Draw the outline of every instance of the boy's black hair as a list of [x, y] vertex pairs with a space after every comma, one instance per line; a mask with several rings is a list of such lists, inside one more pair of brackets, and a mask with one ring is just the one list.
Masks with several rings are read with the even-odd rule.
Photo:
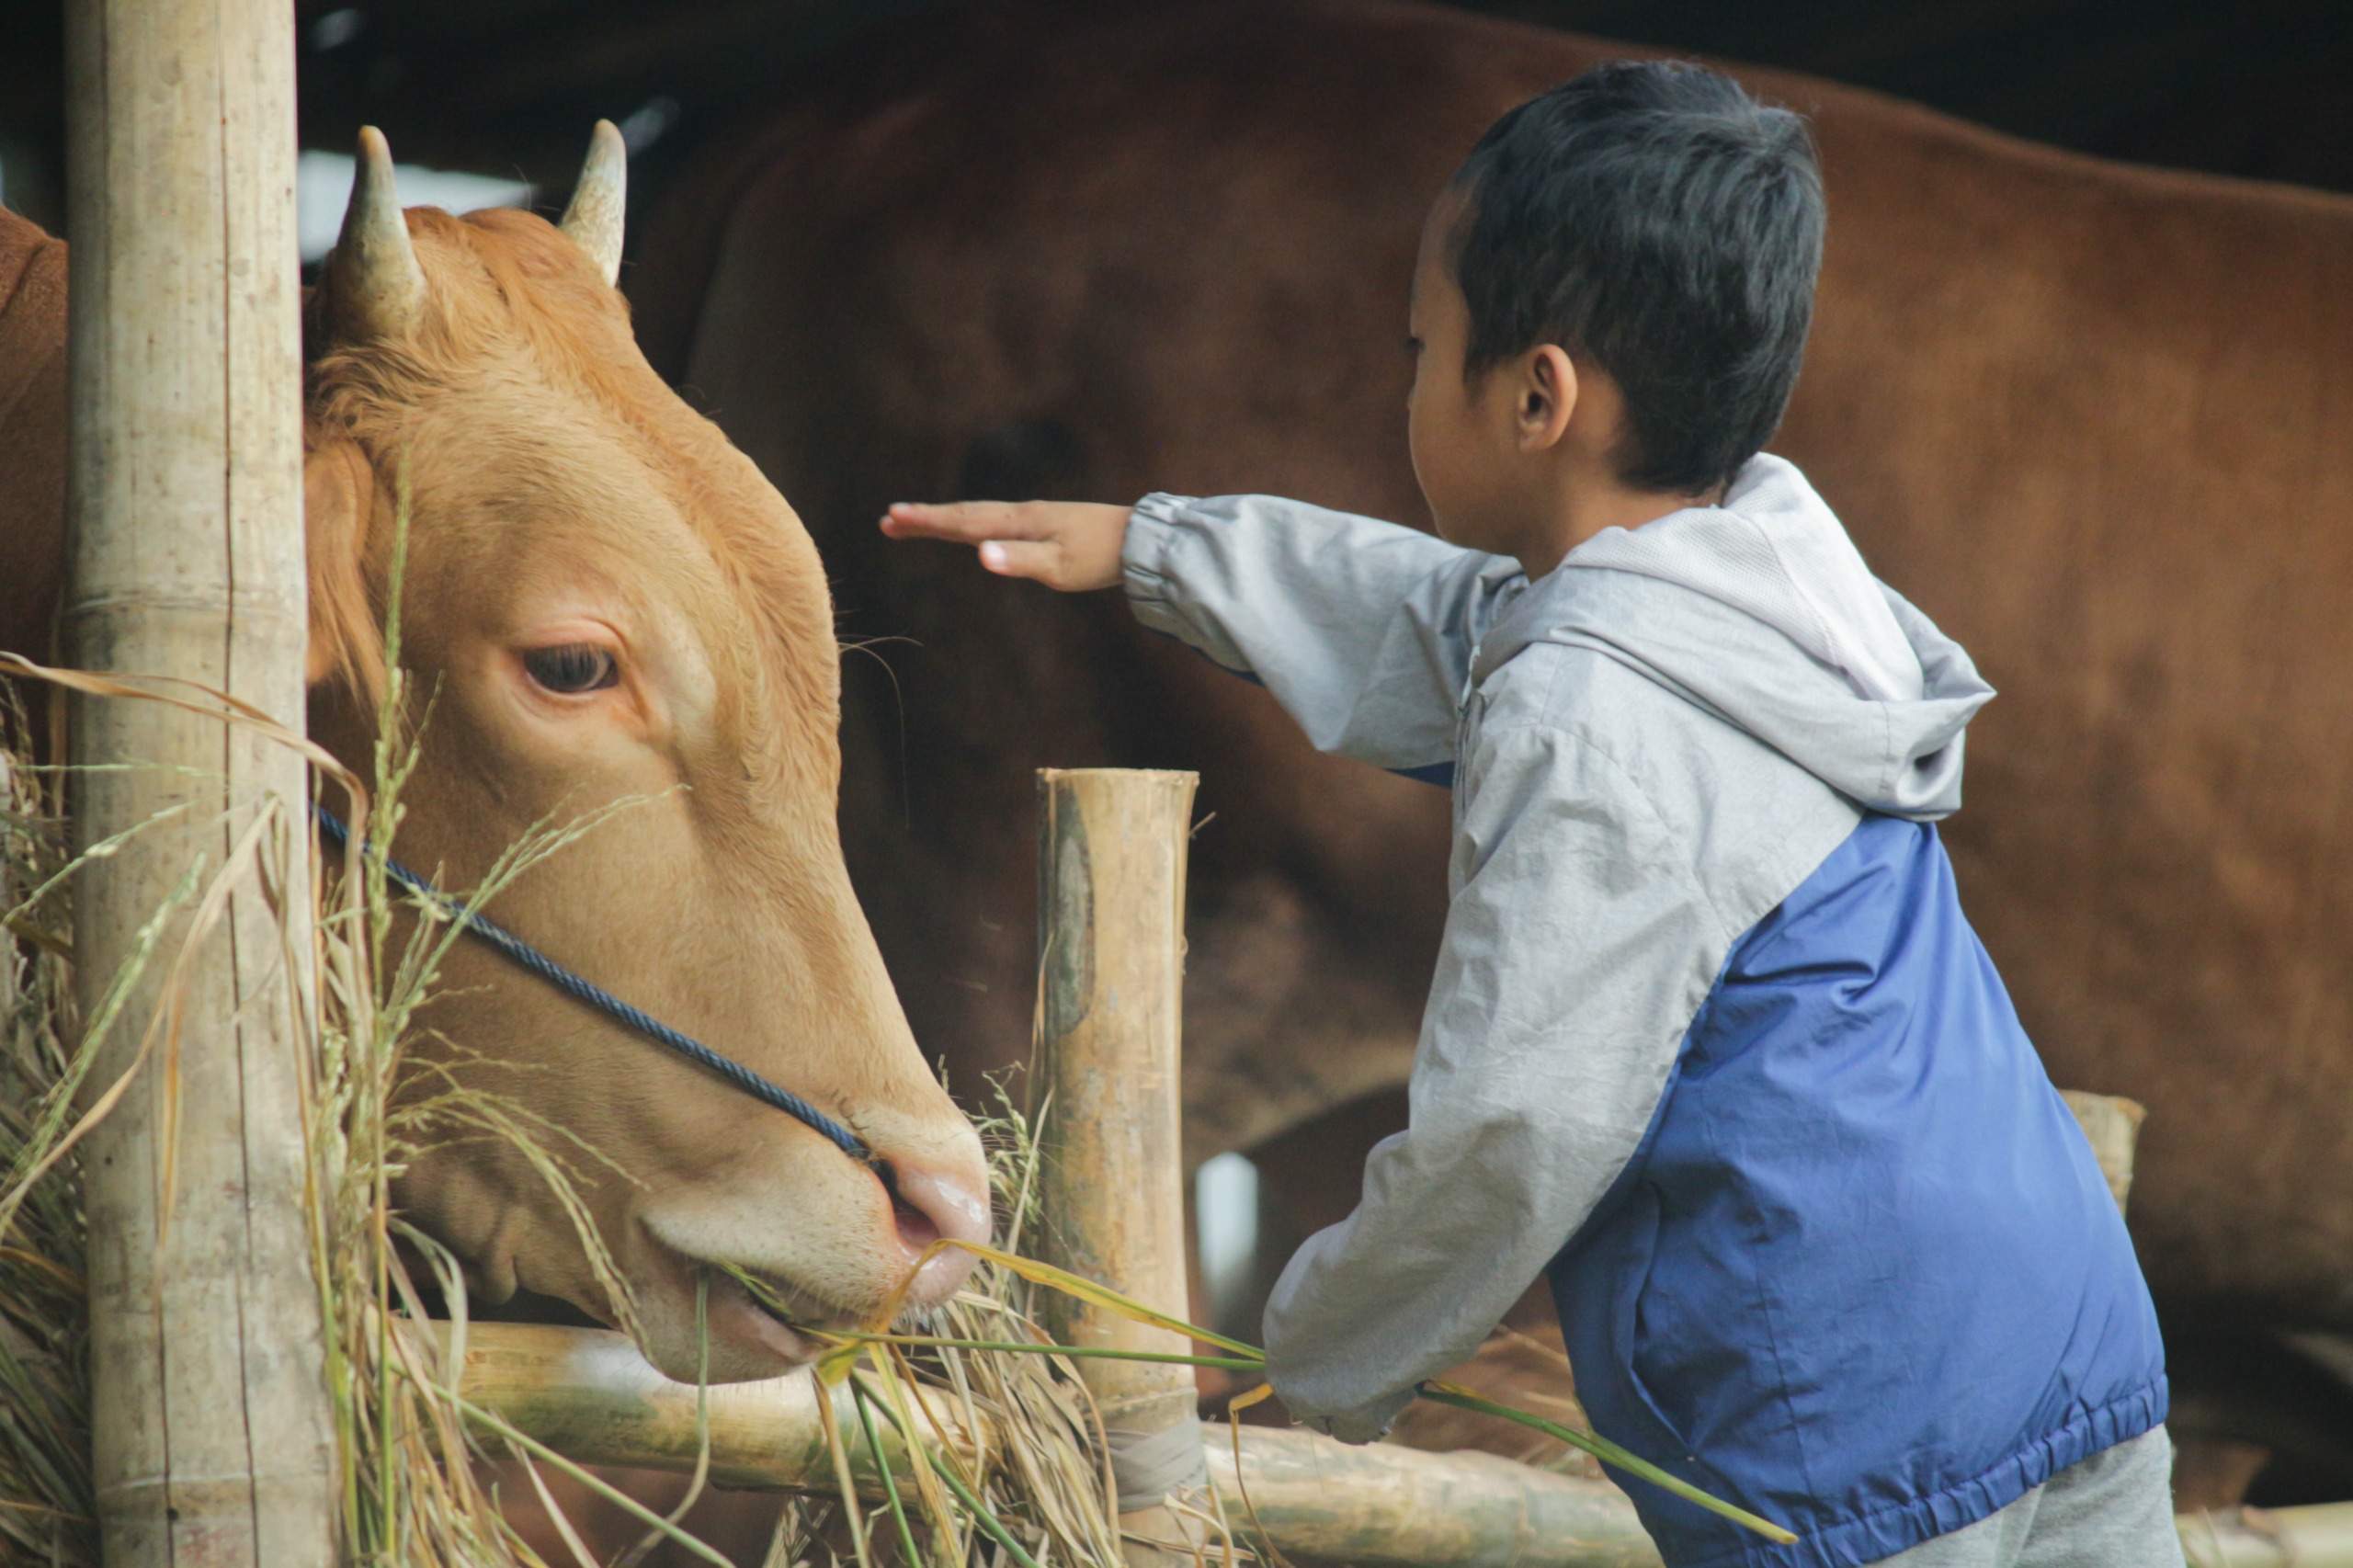
[[1471, 317], [1465, 368], [1472, 377], [1538, 344], [1554, 343], [1610, 376], [1623, 395], [1629, 426], [1618, 460], [1621, 480], [1648, 489], [1696, 494], [1726, 481], [1772, 437], [1799, 374], [1821, 254], [1825, 209], [1808, 131], [1797, 114], [1761, 105], [1728, 77], [1691, 63], [1629, 62], [1600, 66], [1508, 112], [1484, 134], [1454, 180], [1468, 200], [1452, 240], [1452, 265]]

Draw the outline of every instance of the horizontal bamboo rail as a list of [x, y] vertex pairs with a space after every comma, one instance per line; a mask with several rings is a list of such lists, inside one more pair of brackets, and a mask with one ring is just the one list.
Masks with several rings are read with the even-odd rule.
[[2177, 1524], [2188, 1568], [2353, 1568], [2353, 1502], [2269, 1509], [2242, 1508], [2177, 1516]]
[[[1658, 1568], [1659, 1557], [1623, 1494], [1605, 1483], [1552, 1473], [1485, 1453], [1433, 1454], [1383, 1444], [1352, 1449], [1304, 1431], [1244, 1426], [1238, 1478], [1229, 1435], [1221, 1423], [1203, 1424], [1212, 1484], [1236, 1528], [1249, 1533], [1252, 1506], [1275, 1548], [1290, 1556], [1375, 1568]], [[578, 1462], [688, 1473], [697, 1461], [696, 1391], [656, 1373], [624, 1336], [602, 1331], [481, 1323], [469, 1328], [460, 1395]], [[768, 1491], [831, 1491], [835, 1485], [812, 1379], [804, 1375], [710, 1389], [711, 1480], [723, 1486]], [[2181, 1515], [2177, 1521], [2188, 1568], [2353, 1568], [2353, 1503]], [[880, 1500], [880, 1484], [846, 1392], [835, 1395], [844, 1431], [851, 1437], [854, 1479]], [[968, 1454], [989, 1435], [953, 1429], [928, 1441]], [[884, 1428], [884, 1456], [904, 1475], [907, 1460], [900, 1437]]]
[[[1311, 1433], [1244, 1426], [1241, 1437], [1243, 1498], [1225, 1427], [1204, 1424], [1212, 1484], [1237, 1528], [1247, 1531], [1252, 1506], [1273, 1546], [1288, 1555], [1350, 1562], [1360, 1568], [1657, 1568], [1658, 1557], [1624, 1495], [1604, 1483], [1551, 1473], [1487, 1454], [1430, 1454], [1391, 1446], [1351, 1449]], [[469, 1328], [460, 1381], [460, 1396], [578, 1462], [689, 1472], [697, 1461], [696, 1391], [654, 1372], [626, 1338], [612, 1332], [479, 1323]], [[830, 1491], [835, 1485], [811, 1377], [803, 1375], [710, 1389], [710, 1479], [722, 1485], [760, 1490]], [[880, 1486], [863, 1446], [853, 1447], [855, 1476]], [[854, 1445], [859, 1427], [843, 1392], [836, 1406]], [[945, 1445], [969, 1454], [976, 1434], [951, 1430]], [[904, 1452], [886, 1433], [885, 1452], [904, 1473]]]
[[[608, 1332], [539, 1325], [476, 1324], [467, 1329], [459, 1395], [580, 1464], [692, 1471], [699, 1453], [697, 1391], [655, 1371], [625, 1335]], [[832, 1491], [835, 1485], [813, 1377], [801, 1375], [760, 1381], [714, 1384], [707, 1392], [713, 1483], [756, 1490]], [[854, 1480], [878, 1501], [883, 1494], [849, 1393], [846, 1387], [833, 1392], [835, 1413], [851, 1445]], [[880, 1424], [884, 1459], [903, 1476], [909, 1465], [904, 1442], [887, 1422]], [[971, 1455], [974, 1435], [953, 1427], [930, 1434], [931, 1444]], [[449, 1325], [436, 1323], [436, 1337], [447, 1346]]]
[[1212, 1483], [1238, 1528], [1247, 1531], [1251, 1517], [1242, 1503], [1242, 1486], [1274, 1546], [1288, 1556], [1378, 1568], [1657, 1568], [1661, 1560], [1624, 1494], [1607, 1483], [1561, 1475], [1484, 1452], [1431, 1453], [1382, 1443], [1354, 1449], [1302, 1429], [1242, 1428], [1242, 1471], [1237, 1483], [1230, 1440], [1222, 1424], [1204, 1423]]

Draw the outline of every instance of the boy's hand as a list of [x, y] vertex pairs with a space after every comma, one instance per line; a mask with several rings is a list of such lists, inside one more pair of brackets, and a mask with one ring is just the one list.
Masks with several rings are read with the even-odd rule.
[[1054, 502], [967, 502], [945, 505], [894, 503], [881, 521], [881, 530], [892, 539], [931, 539], [977, 545], [981, 565], [997, 574], [1035, 580], [1059, 591], [1076, 592], [1117, 586], [1121, 581], [1121, 555], [1131, 508], [1118, 506]]

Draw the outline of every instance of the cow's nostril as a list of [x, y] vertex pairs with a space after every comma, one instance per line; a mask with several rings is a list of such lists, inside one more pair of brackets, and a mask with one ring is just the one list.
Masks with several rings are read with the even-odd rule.
[[[898, 1234], [911, 1260], [942, 1239], [971, 1244], [986, 1244], [991, 1238], [994, 1224], [983, 1173], [978, 1170], [938, 1169], [910, 1160], [891, 1160], [884, 1185], [890, 1196]], [[969, 1253], [956, 1252], [936, 1258], [924, 1273], [951, 1291], [975, 1261]]]
[[938, 1225], [930, 1216], [909, 1201], [905, 1197], [894, 1191], [892, 1195], [892, 1208], [899, 1235], [903, 1243], [910, 1251], [918, 1255], [939, 1239], [941, 1233]]

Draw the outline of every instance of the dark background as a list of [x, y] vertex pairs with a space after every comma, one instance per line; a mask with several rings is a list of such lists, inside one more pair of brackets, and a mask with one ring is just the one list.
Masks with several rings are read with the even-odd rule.
[[[1464, 7], [1622, 40], [1793, 69], [1899, 95], [2020, 136], [2116, 157], [2353, 191], [2353, 5], [2344, 0], [1472, 0]], [[633, 212], [646, 212], [694, 141], [849, 36], [940, 6], [931, 0], [378, 0], [351, 6], [306, 0], [301, 5], [302, 145], [347, 151], [359, 123], [381, 124], [402, 160], [531, 179], [549, 201], [564, 194], [593, 119], [631, 117]], [[0, 0], [0, 154], [10, 206], [62, 227], [62, 18], [57, 0]]]

